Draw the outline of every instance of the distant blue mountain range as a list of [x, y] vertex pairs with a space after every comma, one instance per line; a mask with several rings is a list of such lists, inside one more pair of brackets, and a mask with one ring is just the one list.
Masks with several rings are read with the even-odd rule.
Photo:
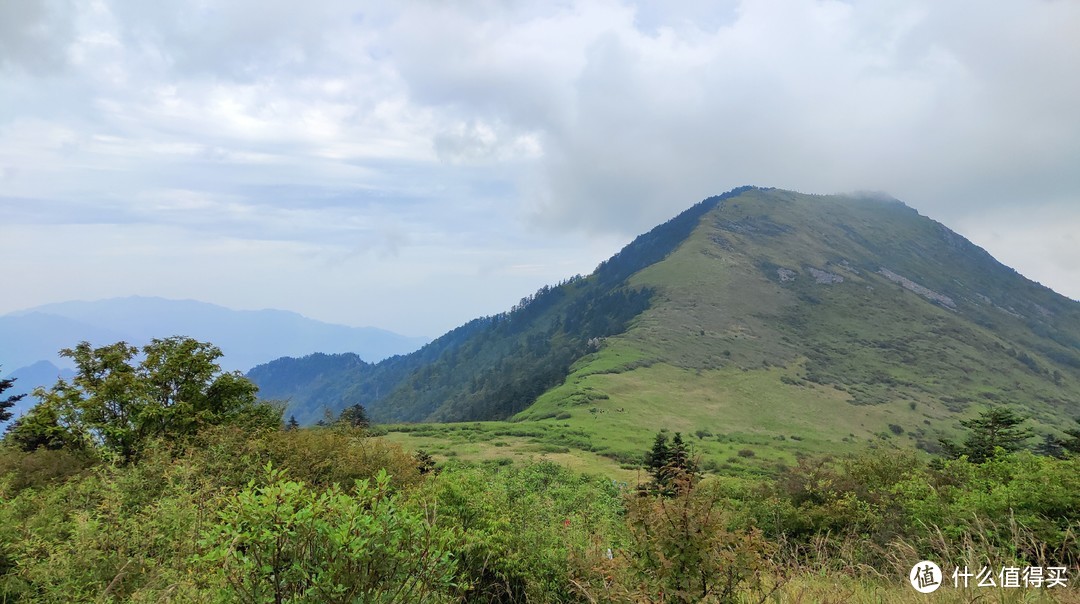
[[[193, 300], [174, 300], [151, 297], [127, 297], [93, 301], [71, 301], [44, 305], [0, 316], [0, 375], [18, 378], [12, 392], [28, 392], [37, 386], [48, 386], [72, 367], [70, 360], [58, 357], [58, 351], [85, 340], [97, 346], [121, 341], [141, 346], [154, 338], [184, 335], [216, 344], [225, 353], [220, 363], [224, 369], [245, 371], [257, 365], [282, 357], [298, 357], [316, 352], [329, 353], [353, 352], [369, 363], [413, 351], [427, 342], [427, 338], [405, 336], [373, 327], [353, 327], [317, 321], [292, 312], [277, 310], [240, 311]], [[21, 404], [32, 404], [31, 396]]]
[[[4, 392], [2, 398], [14, 395], [22, 394], [27, 395], [16, 403], [10, 410], [14, 419], [19, 417], [39, 401], [29, 394], [38, 386], [49, 387], [61, 378], [68, 379], [74, 376], [74, 371], [70, 369], [62, 369], [49, 361], [39, 361], [28, 366], [20, 368], [2, 376], [6, 378], [14, 378], [15, 382], [10, 389]], [[7, 422], [0, 422], [0, 429], [3, 429]]]

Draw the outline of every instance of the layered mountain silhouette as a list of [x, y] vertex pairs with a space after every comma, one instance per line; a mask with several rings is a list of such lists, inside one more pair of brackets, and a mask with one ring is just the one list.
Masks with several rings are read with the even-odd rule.
[[928, 444], [960, 417], [992, 404], [1012, 404], [1043, 426], [1063, 425], [1080, 414], [1080, 304], [1019, 275], [958, 234], [896, 200], [879, 195], [816, 196], [746, 186], [705, 200], [633, 241], [592, 273], [537, 292], [506, 313], [474, 320], [410, 354], [370, 364], [353, 355], [324, 354], [274, 360], [249, 372], [264, 397], [289, 401], [288, 413], [307, 423], [359, 402], [379, 421], [455, 421], [491, 419], [574, 421], [589, 418], [638, 432], [664, 425], [687, 431], [704, 428], [783, 434], [801, 433], [839, 439], [886, 432]]
[[9, 423], [23, 414], [38, 402], [37, 398], [30, 395], [37, 386], [50, 387], [60, 379], [68, 380], [75, 375], [73, 370], [61, 368], [49, 361], [40, 361], [5, 374], [5, 378], [15, 379], [9, 390], [5, 391], [2, 398], [18, 395], [26, 395], [8, 410], [13, 415], [11, 420], [0, 422], [0, 431], [4, 430]]
[[236, 310], [199, 301], [133, 296], [93, 301], [73, 301], [49, 304], [0, 316], [0, 360], [6, 370], [27, 366], [40, 360], [56, 361], [57, 352], [85, 340], [98, 346], [123, 340], [141, 346], [154, 338], [184, 335], [211, 342], [221, 348], [224, 354], [221, 364], [227, 370], [245, 370], [278, 357], [316, 352], [352, 352], [372, 362], [415, 350], [426, 342], [426, 338], [408, 337], [373, 327], [353, 327], [317, 321], [292, 312], [277, 310]]
[[[219, 362], [225, 370], [244, 370], [282, 356], [307, 354], [317, 351], [336, 353], [351, 352], [372, 361], [416, 350], [427, 341], [371, 327], [352, 327], [316, 321], [291, 312], [276, 310], [240, 311], [198, 301], [142, 297], [127, 297], [93, 301], [73, 301], [45, 305], [0, 316], [0, 375], [17, 379], [11, 393], [29, 393], [37, 386], [53, 386], [58, 376], [70, 377], [71, 361], [58, 356], [59, 351], [85, 341], [97, 346], [123, 341], [136, 345], [144, 345], [154, 338], [184, 335], [216, 344], [225, 353]], [[36, 402], [36, 398], [27, 396], [14, 411], [16, 416]]]

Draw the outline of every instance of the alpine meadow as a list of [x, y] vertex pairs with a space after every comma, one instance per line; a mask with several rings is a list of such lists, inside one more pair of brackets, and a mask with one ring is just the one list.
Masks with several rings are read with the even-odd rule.
[[961, 421], [994, 406], [1011, 406], [1030, 419], [1030, 425], [1058, 439], [1080, 413], [1080, 305], [1022, 277], [952, 231], [892, 199], [802, 195], [784, 191], [746, 187], [704, 201], [632, 242], [592, 273], [537, 292], [504, 314], [478, 319], [452, 331], [414, 353], [370, 365], [349, 354], [274, 360], [247, 373], [266, 398], [290, 401], [285, 412], [309, 424], [358, 402], [392, 432], [453, 437], [456, 432], [488, 431], [469, 424], [395, 425], [391, 422], [463, 422], [503, 420], [523, 437], [597, 454], [632, 468], [640, 463], [641, 448], [660, 427], [691, 436], [706, 465], [732, 471], [769, 472], [774, 463], [792, 464], [799, 454], [848, 452], [874, 444], [940, 452], [939, 439], [957, 436]]
[[0, 604], [1080, 604], [1080, 0], [557, 0], [196, 0], [0, 0]]
[[[923, 602], [1080, 602], [1080, 304], [1020, 275], [950, 229], [885, 194], [815, 195], [748, 186], [706, 199], [637, 238], [591, 272], [542, 288], [503, 313], [477, 318], [408, 353], [370, 363], [351, 353], [279, 358], [243, 373], [221, 369], [221, 349], [182, 335], [163, 336], [143, 345], [73, 343], [59, 354], [74, 364], [73, 374], [33, 393], [38, 402], [8, 427], [0, 451], [0, 602]], [[6, 380], [0, 382], [0, 414], [17, 402]]]

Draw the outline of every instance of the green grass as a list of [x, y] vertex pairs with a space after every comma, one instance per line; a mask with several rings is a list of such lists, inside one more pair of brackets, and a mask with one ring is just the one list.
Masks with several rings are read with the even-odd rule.
[[[1055, 433], [1080, 413], [1080, 370], [1069, 361], [1080, 342], [1080, 306], [1019, 277], [958, 236], [900, 204], [757, 190], [742, 194], [706, 214], [688, 239], [665, 259], [636, 273], [628, 283], [656, 291], [653, 303], [621, 334], [605, 338], [598, 350], [576, 361], [568, 377], [507, 423], [456, 425], [411, 432], [407, 440], [440, 455], [482, 460], [550, 455], [570, 456], [577, 466], [604, 473], [631, 471], [660, 429], [681, 432], [710, 470], [732, 474], [772, 473], [801, 455], [843, 453], [868, 446], [934, 447], [939, 438], [959, 435], [959, 420], [973, 417], [990, 404], [1013, 404], [1037, 431]], [[894, 283], [877, 272], [884, 267], [955, 300], [955, 307], [947, 307]], [[840, 283], [817, 283], [810, 268], [844, 277]], [[568, 452], [536, 451], [538, 445], [567, 448]], [[792, 270], [797, 277], [784, 281], [777, 270]], [[508, 430], [531, 430], [528, 436], [502, 433]]]
[[409, 451], [423, 450], [431, 454], [438, 464], [451, 460], [481, 463], [520, 463], [538, 461], [552, 461], [583, 473], [603, 476], [636, 485], [641, 472], [624, 466], [617, 461], [590, 450], [590, 433], [570, 428], [563, 423], [543, 422], [471, 422], [443, 424], [402, 424], [385, 426], [387, 433], [383, 439], [400, 445]]
[[[791, 464], [799, 454], [843, 453], [869, 444], [911, 446], [924, 417], [919, 405], [914, 410], [904, 401], [862, 408], [852, 407], [848, 394], [832, 387], [809, 383], [797, 384], [798, 367], [745, 370], [732, 367], [712, 370], [695, 370], [659, 363], [622, 373], [593, 373], [591, 364], [581, 367], [561, 386], [545, 394], [533, 407], [518, 416], [522, 419], [539, 418], [567, 412], [571, 417], [561, 420], [542, 420], [538, 423], [554, 422], [588, 434], [594, 447], [603, 452], [628, 455], [643, 454], [658, 429], [681, 432], [702, 459], [734, 472], [772, 471], [778, 463]], [[895, 436], [888, 429], [889, 423], [904, 427], [904, 436]], [[738, 456], [738, 451], [749, 448], [755, 453], [752, 458]], [[712, 435], [699, 438], [694, 434], [700, 430]]]
[[[1080, 307], [1013, 274], [973, 246], [957, 243], [941, 226], [896, 203], [854, 202], [842, 198], [804, 196], [787, 192], [751, 191], [708, 213], [685, 244], [663, 261], [636, 274], [630, 282], [658, 290], [656, 301], [626, 332], [605, 344], [621, 358], [639, 357], [696, 372], [680, 379], [697, 380], [713, 371], [746, 370], [755, 389], [746, 396], [767, 416], [788, 414], [775, 382], [783, 375], [804, 384], [810, 380], [843, 391], [852, 405], [844, 408], [813, 407], [848, 417], [849, 432], [829, 432], [837, 419], [826, 413], [809, 421], [827, 433], [861, 435], [859, 427], [876, 433], [879, 420], [890, 419], [929, 443], [955, 432], [957, 419], [972, 416], [989, 403], [1013, 403], [1049, 431], [1080, 413], [1080, 371], [1047, 352], [1057, 346], [1036, 332], [1052, 328], [1057, 340], [1066, 341], [1080, 329]], [[884, 265], [956, 300], [955, 310], [931, 302], [876, 273]], [[985, 296], [1016, 307], [1040, 306], [1035, 316], [1020, 320], [982, 302]], [[844, 277], [841, 283], [821, 284], [811, 277], [811, 267]], [[775, 270], [781, 267], [797, 272], [795, 280], [783, 282]], [[785, 395], [799, 402], [808, 393], [779, 387]], [[693, 397], [680, 399], [679, 410], [693, 414]], [[736, 426], [750, 418], [734, 416]], [[596, 363], [613, 363], [599, 354]], [[913, 402], [919, 413], [904, 411]]]
[[[602, 474], [628, 482], [639, 474], [631, 467], [639, 462], [659, 429], [681, 433], [707, 469], [728, 474], [772, 474], [782, 465], [792, 465], [799, 455], [845, 453], [869, 446], [913, 446], [913, 433], [923, 418], [921, 410], [900, 402], [866, 408], [864, 413], [852, 414], [847, 394], [830, 387], [813, 384], [798, 385], [781, 382], [780, 377], [798, 375], [796, 370], [777, 368], [748, 371], [732, 368], [713, 370], [691, 370], [660, 363], [620, 373], [598, 372], [597, 368], [615, 365], [605, 352], [596, 355], [593, 362], [581, 365], [563, 385], [549, 392], [512, 422], [389, 425], [387, 438], [412, 450], [424, 449], [441, 461], [452, 458], [470, 461], [552, 459], [586, 472]], [[888, 424], [905, 426], [902, 437], [889, 433]], [[699, 438], [696, 431], [709, 433]]]

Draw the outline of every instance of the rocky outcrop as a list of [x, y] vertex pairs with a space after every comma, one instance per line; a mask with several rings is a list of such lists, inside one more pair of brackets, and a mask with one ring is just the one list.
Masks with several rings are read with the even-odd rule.
[[825, 284], [825, 285], [842, 283], [845, 278], [837, 274], [822, 270], [812, 267], [808, 267], [808, 271], [818, 284]]
[[889, 280], [899, 284], [906, 289], [933, 301], [943, 305], [951, 309], [955, 309], [956, 305], [954, 301], [949, 297], [934, 291], [893, 272], [886, 268], [882, 267], [878, 272]]

